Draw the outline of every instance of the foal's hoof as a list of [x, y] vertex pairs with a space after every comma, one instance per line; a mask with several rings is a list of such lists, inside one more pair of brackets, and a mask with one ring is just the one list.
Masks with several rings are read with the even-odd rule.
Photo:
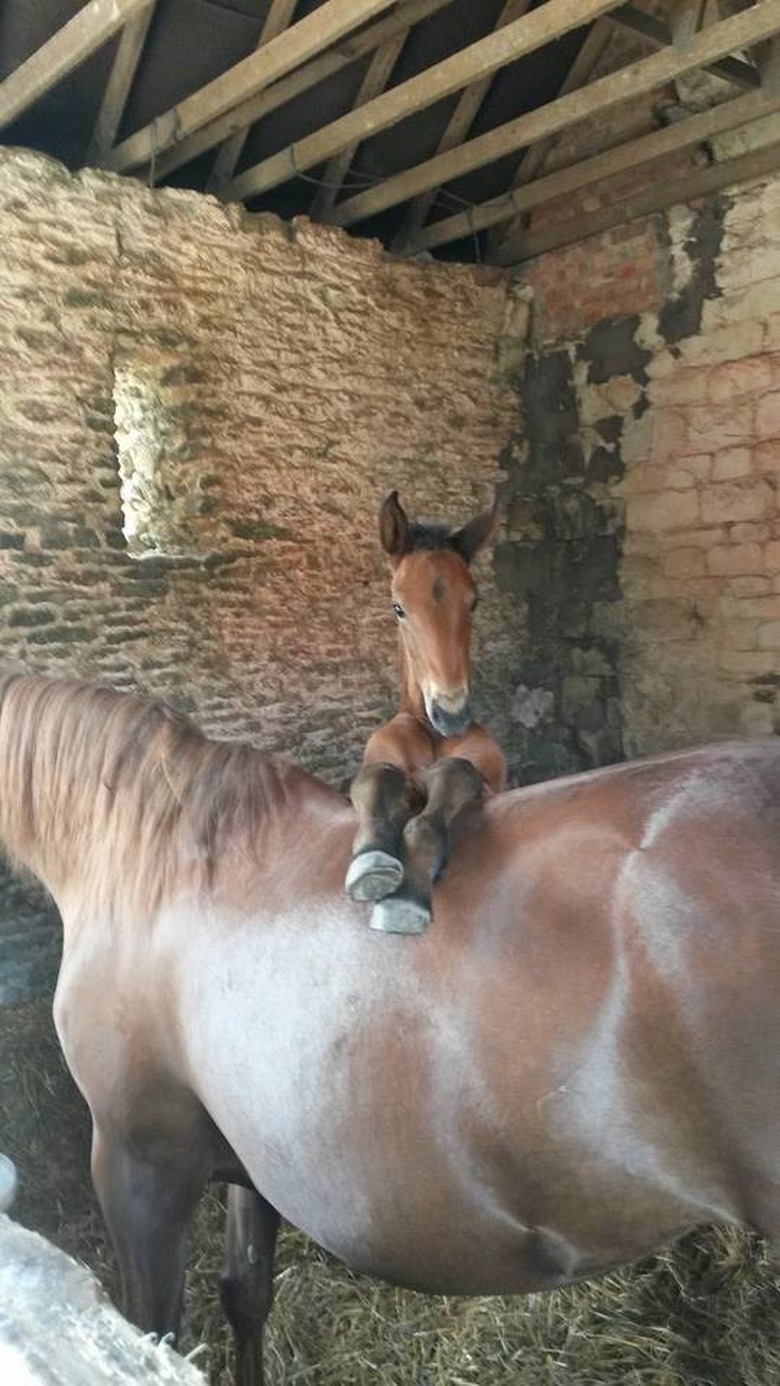
[[17, 1182], [16, 1171], [13, 1163], [5, 1154], [0, 1154], [0, 1212], [5, 1212], [13, 1201]]
[[345, 880], [345, 888], [348, 895], [355, 901], [378, 901], [395, 891], [400, 884], [403, 876], [403, 865], [398, 859], [379, 849], [373, 849], [358, 853], [351, 861]]
[[381, 900], [375, 905], [371, 915], [370, 925], [372, 929], [389, 933], [408, 934], [422, 934], [431, 920], [431, 910], [423, 904], [412, 899], [398, 896], [393, 896]]

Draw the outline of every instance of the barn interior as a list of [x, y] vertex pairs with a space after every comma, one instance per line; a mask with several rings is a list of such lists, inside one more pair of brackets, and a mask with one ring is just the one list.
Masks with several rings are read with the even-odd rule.
[[[503, 518], [497, 543], [477, 568], [482, 597], [475, 633], [475, 699], [520, 784], [724, 736], [774, 734], [780, 729], [780, 11], [778, 0], [481, 0], [37, 0], [6, 0], [0, 9], [0, 651], [4, 662], [151, 691], [190, 713], [209, 732], [288, 752], [338, 786], [350, 780], [366, 737], [395, 704], [395, 645], [374, 518], [384, 494], [396, 487], [412, 512], [461, 522], [499, 493]], [[271, 1382], [580, 1381], [589, 1385], [766, 1382], [777, 1378], [776, 1273], [764, 1247], [734, 1233], [702, 1236], [609, 1281], [528, 1305], [429, 1302], [361, 1282], [291, 1235], [281, 1274]], [[3, 1144], [22, 1172], [17, 1215], [112, 1277], [111, 1261], [87, 1184], [87, 1119], [63, 1069], [47, 1021], [60, 947], [56, 914], [33, 888], [8, 876], [0, 901]], [[190, 1292], [191, 1344], [208, 1339], [212, 1379], [229, 1379], [214, 1297], [218, 1199], [206, 1209]]]

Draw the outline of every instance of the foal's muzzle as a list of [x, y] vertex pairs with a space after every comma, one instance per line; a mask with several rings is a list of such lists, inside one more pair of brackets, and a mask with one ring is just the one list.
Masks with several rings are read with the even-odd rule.
[[443, 736], [450, 737], [461, 735], [469, 728], [473, 721], [471, 705], [467, 695], [457, 706], [453, 707], [449, 700], [439, 699], [434, 698], [427, 709], [430, 722], [436, 731]]

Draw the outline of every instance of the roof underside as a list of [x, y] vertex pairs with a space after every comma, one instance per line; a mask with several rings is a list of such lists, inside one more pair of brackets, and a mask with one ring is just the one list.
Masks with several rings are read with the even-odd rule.
[[0, 133], [4, 142], [42, 149], [75, 168], [88, 164], [140, 177], [149, 182], [197, 188], [287, 217], [303, 214], [378, 237], [397, 254], [423, 253], [506, 265], [620, 222], [780, 167], [780, 0], [642, 0], [644, 7], [597, 0], [219, 0], [6, 0], [0, 12]]

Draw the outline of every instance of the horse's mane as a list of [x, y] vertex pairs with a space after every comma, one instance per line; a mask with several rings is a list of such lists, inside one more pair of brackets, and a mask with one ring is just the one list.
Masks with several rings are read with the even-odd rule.
[[419, 550], [435, 550], [451, 548], [455, 551], [455, 546], [451, 542], [451, 537], [455, 531], [453, 527], [445, 523], [424, 521], [409, 521], [407, 531], [407, 552]]
[[286, 779], [301, 772], [290, 763], [241, 742], [219, 742], [208, 739], [188, 719], [154, 698], [72, 680], [13, 673], [0, 677], [0, 833], [9, 856], [38, 874], [55, 894], [66, 887], [74, 866], [89, 874], [89, 899], [108, 909], [120, 898], [152, 909], [181, 886], [210, 886], [223, 859], [255, 856], [268, 807], [284, 795]]

